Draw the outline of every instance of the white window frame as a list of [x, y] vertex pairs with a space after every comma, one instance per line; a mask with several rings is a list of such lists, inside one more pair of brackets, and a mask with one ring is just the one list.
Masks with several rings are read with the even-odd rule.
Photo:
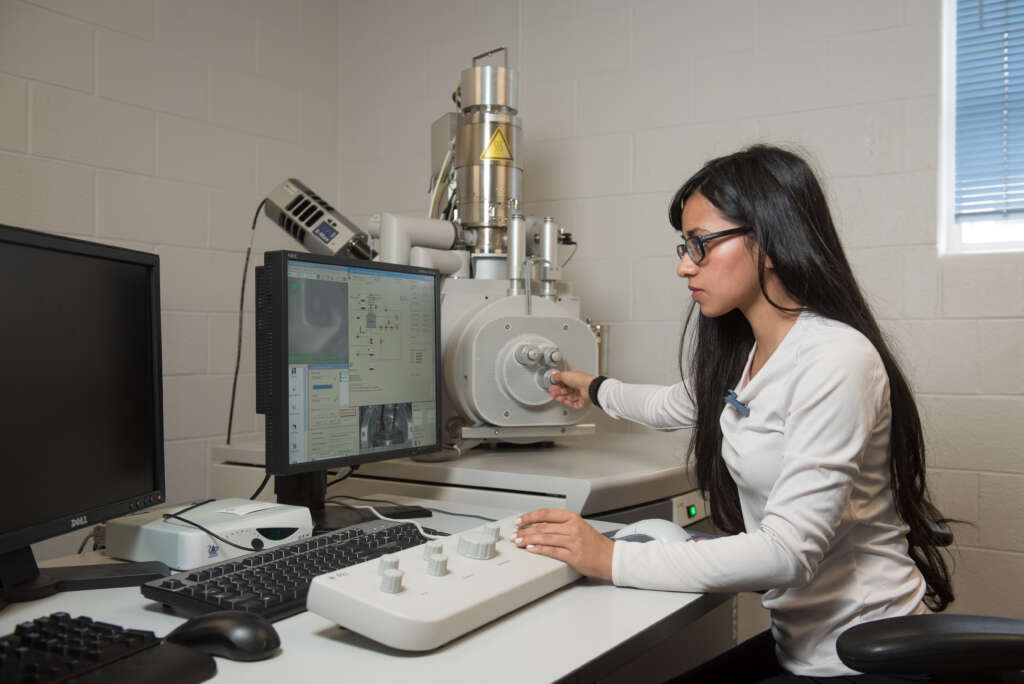
[[[963, 224], [955, 220], [954, 196], [955, 181], [956, 75], [956, 42], [957, 0], [942, 0], [942, 81], [940, 91], [940, 139], [938, 179], [939, 183], [939, 225], [938, 246], [940, 254], [982, 253], [1024, 251], [1024, 218], [1010, 221], [997, 221], [980, 223], [973, 227], [975, 235], [964, 239]], [[1004, 234], [1013, 230], [1022, 237], [1013, 240]]]

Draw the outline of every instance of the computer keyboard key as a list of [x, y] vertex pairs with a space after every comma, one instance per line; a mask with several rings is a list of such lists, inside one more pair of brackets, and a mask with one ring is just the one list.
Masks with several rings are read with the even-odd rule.
[[[376, 520], [360, 523], [352, 527], [199, 568], [144, 583], [141, 588], [143, 595], [177, 609], [187, 615], [202, 614], [244, 604], [246, 610], [273, 621], [304, 611], [309, 585], [315, 576], [374, 559], [384, 554], [418, 545], [426, 540], [412, 523]], [[252, 594], [260, 604], [248, 603], [243, 596]], [[165, 585], [171, 580], [183, 585], [175, 590]], [[265, 600], [264, 595], [272, 595], [274, 600]]]
[[71, 680], [85, 684], [124, 681], [144, 681], [143, 673], [159, 673], [164, 680], [185, 683], [206, 681], [216, 673], [216, 666], [210, 656], [178, 648], [166, 649], [151, 631], [127, 630], [118, 625], [97, 621], [81, 616], [73, 620], [65, 613], [55, 613], [18, 626], [15, 633], [0, 637], [0, 683], [17, 682], [62, 682]]

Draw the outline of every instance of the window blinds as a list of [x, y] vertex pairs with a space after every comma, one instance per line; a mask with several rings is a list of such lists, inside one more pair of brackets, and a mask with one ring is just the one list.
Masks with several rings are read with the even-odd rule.
[[983, 220], [1024, 219], [1024, 0], [957, 0], [956, 76], [955, 183], [954, 213], [957, 221]]

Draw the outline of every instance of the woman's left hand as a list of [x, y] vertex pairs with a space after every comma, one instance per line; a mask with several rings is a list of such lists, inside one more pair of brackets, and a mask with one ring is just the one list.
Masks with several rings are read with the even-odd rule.
[[518, 531], [513, 534], [513, 543], [527, 551], [551, 557], [565, 562], [583, 575], [608, 580], [612, 580], [612, 561], [614, 542], [600, 533], [582, 519], [578, 513], [559, 509], [542, 509], [523, 515], [517, 522]]

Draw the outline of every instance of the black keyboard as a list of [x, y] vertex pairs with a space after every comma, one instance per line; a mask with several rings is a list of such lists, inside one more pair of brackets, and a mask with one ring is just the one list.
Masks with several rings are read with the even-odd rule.
[[75, 618], [66, 613], [59, 612], [17, 625], [14, 633], [0, 637], [0, 680], [3, 684], [29, 682], [61, 682], [73, 679], [77, 682], [137, 682], [154, 681], [153, 674], [160, 673], [163, 681], [181, 683], [202, 682], [216, 675], [216, 666], [211, 656], [175, 644], [163, 643], [150, 631], [128, 629], [82, 616]]
[[[210, 565], [147, 582], [141, 586], [142, 595], [191, 615], [229, 609], [250, 612], [274, 621], [305, 611], [307, 595], [312, 579], [317, 576], [421, 544], [428, 540], [412, 524], [377, 520], [357, 524], [343, 529]], [[430, 535], [442, 533], [424, 528]]]

